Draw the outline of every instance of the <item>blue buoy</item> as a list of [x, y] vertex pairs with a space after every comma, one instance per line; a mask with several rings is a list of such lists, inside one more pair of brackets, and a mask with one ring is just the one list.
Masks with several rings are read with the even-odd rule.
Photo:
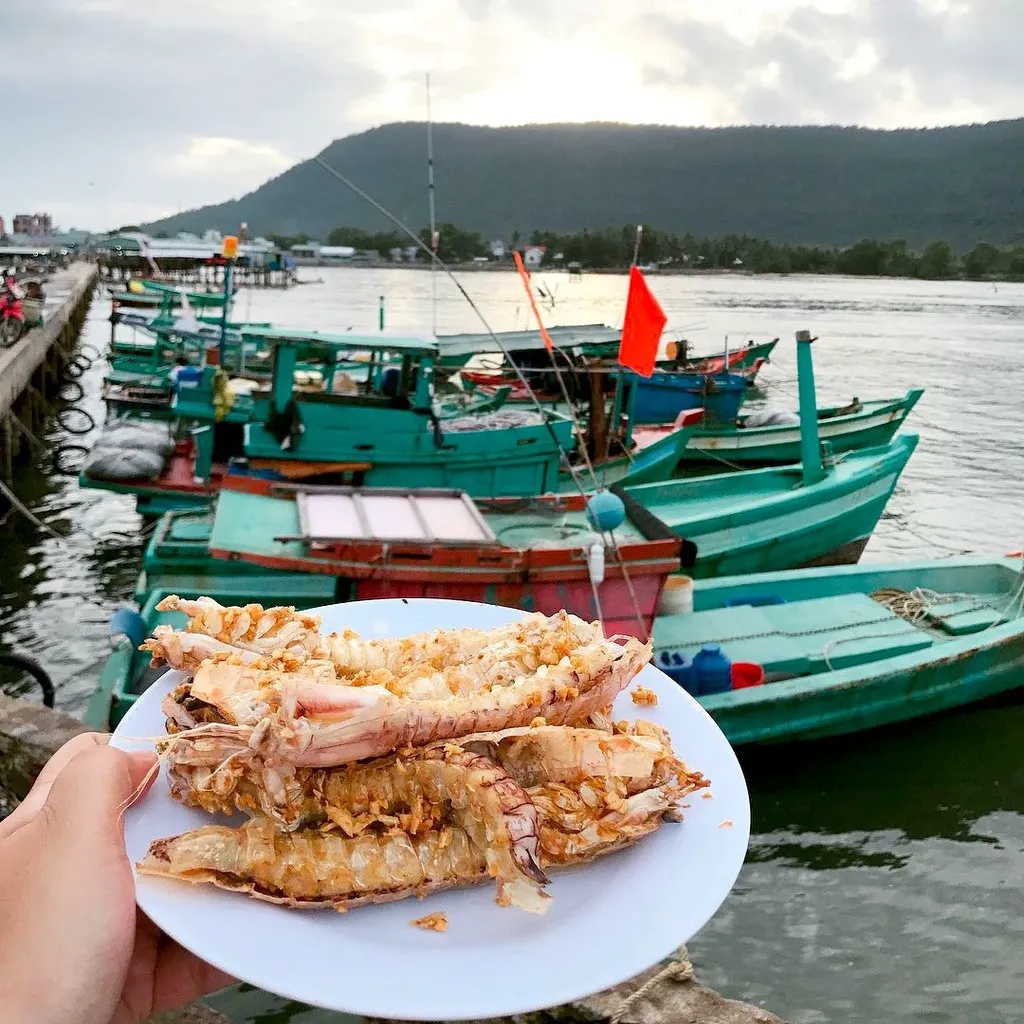
[[607, 490], [601, 490], [596, 492], [588, 499], [586, 508], [588, 520], [595, 529], [608, 532], [612, 531], [622, 525], [626, 517], [626, 513], [624, 503], [619, 497]]

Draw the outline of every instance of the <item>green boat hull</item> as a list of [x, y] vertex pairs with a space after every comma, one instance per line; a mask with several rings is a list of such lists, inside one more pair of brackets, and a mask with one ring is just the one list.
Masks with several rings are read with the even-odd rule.
[[[683, 455], [683, 463], [686, 468], [699, 463], [718, 466], [724, 464], [742, 467], [795, 463], [800, 460], [800, 425], [779, 425], [759, 427], [712, 426], [699, 427]], [[819, 412], [819, 438], [828, 443], [835, 454], [888, 444], [903, 424], [923, 393], [923, 389], [911, 389], [903, 398], [864, 403], [861, 410], [845, 415], [834, 415], [835, 410], [824, 409]]]
[[[727, 578], [698, 582], [694, 589], [694, 614], [659, 617], [654, 624], [655, 659], [668, 649], [692, 656], [704, 642], [720, 642], [724, 652], [735, 659], [762, 664], [767, 672], [791, 678], [698, 698], [734, 745], [814, 740], [864, 731], [954, 709], [1020, 689], [1024, 682], [1024, 619], [1017, 612], [1023, 579], [1019, 559], [946, 559], [889, 566], [856, 566]], [[945, 598], [931, 598], [933, 613], [913, 622], [897, 617], [867, 596], [881, 589], [895, 587], [909, 593], [919, 588]], [[754, 606], [736, 607], [734, 603], [753, 600]], [[1013, 616], [1006, 622], [998, 621], [1008, 611]], [[762, 604], [768, 598], [786, 604]]]
[[[170, 593], [189, 599], [208, 595], [224, 605], [243, 605], [259, 599], [270, 605], [292, 606], [303, 609], [336, 603], [336, 581], [326, 576], [275, 571], [253, 565], [212, 560], [207, 544], [213, 519], [208, 510], [199, 514], [177, 510], [162, 518], [146, 548], [134, 598], [150, 631], [159, 624], [183, 627], [186, 618], [180, 613], [156, 611], [156, 605]], [[122, 640], [108, 657], [86, 714], [86, 723], [97, 729], [113, 728], [131, 706], [144, 684], [155, 676], [147, 668], [150, 657]]]
[[697, 564], [690, 574], [700, 578], [774, 571], [818, 564], [857, 562], [918, 442], [917, 435], [900, 435], [891, 445], [855, 453], [833, 467], [821, 482], [801, 487], [799, 467], [722, 474], [693, 480], [676, 480], [628, 488], [629, 493], [679, 535], [695, 542], [698, 549]]

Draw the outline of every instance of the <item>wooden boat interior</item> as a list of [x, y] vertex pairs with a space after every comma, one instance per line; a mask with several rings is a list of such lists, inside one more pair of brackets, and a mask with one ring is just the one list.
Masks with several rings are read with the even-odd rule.
[[873, 569], [862, 566], [784, 574], [768, 574], [756, 581], [731, 586], [728, 580], [709, 581], [695, 590], [695, 612], [658, 618], [653, 632], [656, 651], [678, 650], [690, 658], [706, 643], [719, 644], [731, 660], [762, 664], [767, 680], [812, 675], [852, 667], [919, 651], [1021, 618], [1024, 595], [1024, 570], [1009, 560], [918, 569]]

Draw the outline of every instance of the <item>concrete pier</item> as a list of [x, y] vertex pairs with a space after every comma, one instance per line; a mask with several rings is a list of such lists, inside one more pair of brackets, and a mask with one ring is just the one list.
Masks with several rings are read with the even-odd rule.
[[0, 350], [0, 477], [10, 481], [16, 459], [28, 444], [26, 431], [34, 434], [48, 411], [46, 399], [54, 396], [59, 389], [65, 367], [71, 362], [80, 329], [87, 313], [97, 273], [95, 264], [80, 262], [56, 273], [44, 283], [46, 297], [42, 326], [30, 330], [10, 348]]

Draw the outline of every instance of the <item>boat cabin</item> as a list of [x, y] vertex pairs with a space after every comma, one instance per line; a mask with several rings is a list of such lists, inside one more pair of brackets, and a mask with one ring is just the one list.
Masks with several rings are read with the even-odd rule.
[[[475, 495], [543, 493], [556, 487], [562, 454], [574, 448], [572, 419], [555, 413], [523, 409], [507, 412], [468, 407], [463, 415], [442, 409], [436, 399], [433, 381], [440, 345], [432, 336], [387, 334], [360, 335], [275, 329], [242, 330], [241, 337], [269, 346], [273, 353], [268, 416], [253, 420], [245, 426], [244, 455], [252, 467], [273, 469], [281, 460], [366, 466], [365, 483], [374, 486], [421, 486], [460, 487]], [[296, 379], [300, 353], [316, 354], [335, 371], [305, 385]]]

